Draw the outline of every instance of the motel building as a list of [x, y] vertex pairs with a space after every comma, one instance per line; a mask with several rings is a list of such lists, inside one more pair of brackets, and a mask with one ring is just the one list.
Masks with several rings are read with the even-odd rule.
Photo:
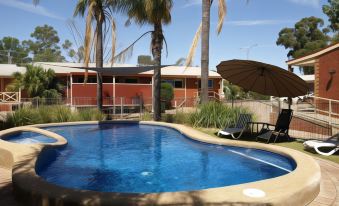
[[[110, 72], [103, 72], [103, 106], [107, 108], [116, 107], [122, 107], [127, 108], [142, 107], [150, 112], [152, 108], [152, 100], [153, 70], [143, 68], [139, 68], [131, 65], [120, 65], [116, 64], [112, 67], [107, 64], [104, 70]], [[80, 68], [84, 64], [76, 63], [63, 63], [46, 62], [42, 63], [35, 63], [36, 66], [40, 66], [45, 69], [52, 69], [61, 83], [65, 86], [62, 103], [74, 107], [92, 107], [96, 106], [96, 95], [97, 91], [96, 76], [96, 72], [89, 70], [87, 83], [84, 83], [85, 70]], [[197, 67], [170, 66], [161, 68], [162, 81], [169, 83], [173, 86], [174, 92], [174, 98], [171, 105], [175, 108], [182, 107], [193, 107], [197, 102], [199, 97], [201, 68]], [[7, 92], [6, 89], [7, 85], [13, 80], [12, 75], [15, 72], [25, 73], [25, 67], [19, 67], [15, 65], [0, 64], [0, 111], [12, 111], [16, 106], [33, 101], [26, 96], [25, 91]], [[209, 98], [219, 101], [223, 95], [223, 87], [221, 75], [213, 71], [209, 71]], [[93, 63], [88, 67], [94, 67]]]
[[302, 77], [308, 82], [311, 91], [314, 91], [314, 97], [312, 98], [312, 102], [315, 106], [315, 110], [322, 114], [327, 115], [330, 117], [339, 117], [339, 43], [333, 44], [323, 49], [308, 55], [298, 58], [287, 61], [287, 64], [290, 71], [293, 71], [293, 66], [298, 66], [300, 67], [305, 66], [314, 67], [314, 75], [307, 75]]

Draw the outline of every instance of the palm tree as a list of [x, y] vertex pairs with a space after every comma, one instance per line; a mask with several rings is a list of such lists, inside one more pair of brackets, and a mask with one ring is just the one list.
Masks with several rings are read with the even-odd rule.
[[[205, 103], [209, 101], [208, 94], [208, 87], [209, 65], [209, 45], [210, 23], [210, 11], [213, 0], [202, 0], [202, 21], [195, 36], [190, 50], [186, 62], [186, 66], [190, 65], [194, 56], [195, 50], [197, 45], [201, 34], [201, 103]], [[218, 0], [218, 15], [219, 19], [217, 27], [217, 34], [220, 34], [223, 24], [226, 13], [226, 5], [225, 0]]]
[[[115, 47], [116, 41], [115, 36], [115, 22], [112, 13], [114, 7], [118, 4], [119, 0], [78, 0], [74, 13], [74, 16], [78, 16], [84, 17], [87, 10], [86, 21], [86, 27], [84, 43], [84, 59], [85, 67], [88, 68], [92, 46], [92, 41], [93, 37], [92, 30], [92, 24], [94, 19], [96, 23], [95, 26], [94, 38], [95, 52], [95, 60], [97, 68], [103, 68], [103, 45], [104, 39], [103, 28], [107, 29], [109, 25], [112, 29], [111, 38], [112, 44], [111, 57], [112, 55], [111, 62], [113, 66], [114, 61]], [[97, 72], [97, 106], [100, 111], [102, 111], [102, 74], [99, 72]], [[39, 0], [33, 0], [33, 4], [36, 5], [41, 1]], [[86, 69], [85, 78], [85, 83], [87, 80], [87, 71]], [[105, 23], [111, 23], [108, 25]]]
[[[87, 68], [90, 59], [90, 55], [92, 35], [92, 23], [94, 19], [96, 23], [95, 28], [94, 36], [95, 48], [95, 60], [97, 68], [103, 68], [103, 38], [104, 40], [103, 32], [103, 28], [106, 27], [106, 23], [111, 22], [112, 31], [112, 35], [115, 36], [115, 23], [112, 17], [112, 11], [115, 5], [116, 1], [112, 0], [78, 0], [74, 13], [74, 16], [78, 16], [84, 17], [87, 10], [86, 21], [86, 27], [84, 47], [85, 58], [85, 65]], [[99, 72], [97, 72], [97, 106], [100, 111], [102, 111], [102, 74]], [[113, 36], [112, 41], [112, 50], [115, 49], [115, 39]], [[114, 51], [112, 51], [112, 62], [113, 64]]]
[[26, 72], [23, 74], [19, 72], [16, 72], [12, 74], [14, 80], [5, 89], [9, 91], [14, 91], [25, 90], [30, 98], [38, 97], [55, 98], [60, 97], [63, 87], [57, 80], [56, 76], [53, 70], [49, 69], [45, 70], [41, 67], [37, 67], [30, 65], [26, 65]]
[[159, 67], [155, 67], [153, 77], [154, 81], [153, 90], [153, 98], [154, 120], [158, 122], [161, 118], [161, 103], [160, 99], [161, 83], [161, 56], [163, 47], [164, 37], [162, 28], [164, 24], [169, 24], [171, 21], [171, 9], [173, 4], [172, 0], [126, 0], [120, 7], [121, 10], [127, 13], [129, 20], [133, 20], [136, 24], [143, 25], [148, 24], [153, 26], [153, 31], [151, 31], [151, 47], [154, 65]]

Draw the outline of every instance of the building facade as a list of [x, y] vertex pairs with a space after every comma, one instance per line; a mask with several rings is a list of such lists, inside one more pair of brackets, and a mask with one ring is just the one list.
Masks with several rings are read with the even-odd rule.
[[[103, 103], [104, 107], [108, 107], [117, 105], [132, 106], [136, 106], [141, 104], [148, 109], [152, 109], [153, 85], [153, 70], [144, 71], [130, 65], [115, 65], [109, 73], [103, 73]], [[36, 66], [40, 66], [45, 69], [52, 69], [61, 83], [65, 86], [63, 97], [65, 104], [76, 107], [88, 107], [96, 105], [97, 86], [96, 79], [96, 72], [89, 70], [87, 83], [84, 84], [85, 70], [80, 68], [83, 65], [75, 63], [35, 63]], [[162, 81], [171, 84], [174, 90], [174, 98], [172, 104], [173, 107], [184, 106], [193, 106], [196, 102], [199, 96], [200, 86], [200, 68], [195, 67], [169, 66], [161, 68], [162, 74]], [[223, 94], [222, 78], [216, 72], [210, 71], [209, 78], [209, 97], [219, 101]], [[0, 69], [1, 93], [5, 93], [6, 87], [12, 80], [12, 73], [17, 72], [25, 72], [25, 68], [12, 65], [0, 65]], [[126, 72], [115, 72], [114, 67], [126, 67]], [[24, 90], [20, 94], [21, 101], [24, 101], [26, 97]], [[112, 65], [105, 65], [106, 70]]]
[[314, 67], [314, 73], [315, 77], [314, 86], [314, 96], [318, 97], [330, 99], [339, 100], [339, 43], [329, 46], [317, 52], [313, 53], [309, 55], [287, 61], [290, 71], [293, 66], [301, 66], [299, 67], [307, 66]]
[[314, 95], [312, 104], [314, 105], [316, 110], [321, 114], [328, 115], [330, 119], [332, 116], [339, 117], [339, 43], [328, 46], [321, 50], [305, 56], [287, 61], [288, 67], [289, 65], [289, 70], [293, 71], [293, 66], [297, 66], [301, 67], [306, 66], [314, 68]]

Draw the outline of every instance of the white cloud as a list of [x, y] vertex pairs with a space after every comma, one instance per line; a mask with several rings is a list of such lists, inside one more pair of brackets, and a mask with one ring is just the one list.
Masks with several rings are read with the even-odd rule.
[[0, 4], [10, 7], [18, 9], [35, 14], [48, 17], [51, 18], [61, 20], [65, 20], [64, 18], [56, 15], [49, 11], [45, 8], [39, 5], [35, 6], [34, 7], [33, 3], [27, 3], [17, 0], [0, 0]]
[[266, 25], [274, 25], [288, 23], [294, 22], [295, 21], [281, 20], [240, 20], [236, 21], [226, 21], [225, 24], [228, 24], [238, 26], [249, 26]]
[[310, 6], [315, 7], [319, 7], [320, 5], [320, 0], [289, 0], [290, 2], [302, 5]]

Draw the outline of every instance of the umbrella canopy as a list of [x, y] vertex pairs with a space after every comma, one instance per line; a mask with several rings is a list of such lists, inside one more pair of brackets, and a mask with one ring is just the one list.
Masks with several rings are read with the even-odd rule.
[[235, 85], [239, 86], [248, 91], [256, 92], [264, 95], [280, 97], [295, 97], [305, 95], [308, 91], [308, 87], [306, 82], [299, 77], [293, 73], [276, 66], [260, 62], [245, 60], [230, 60], [221, 62], [217, 67], [217, 71], [222, 77], [230, 82]]

